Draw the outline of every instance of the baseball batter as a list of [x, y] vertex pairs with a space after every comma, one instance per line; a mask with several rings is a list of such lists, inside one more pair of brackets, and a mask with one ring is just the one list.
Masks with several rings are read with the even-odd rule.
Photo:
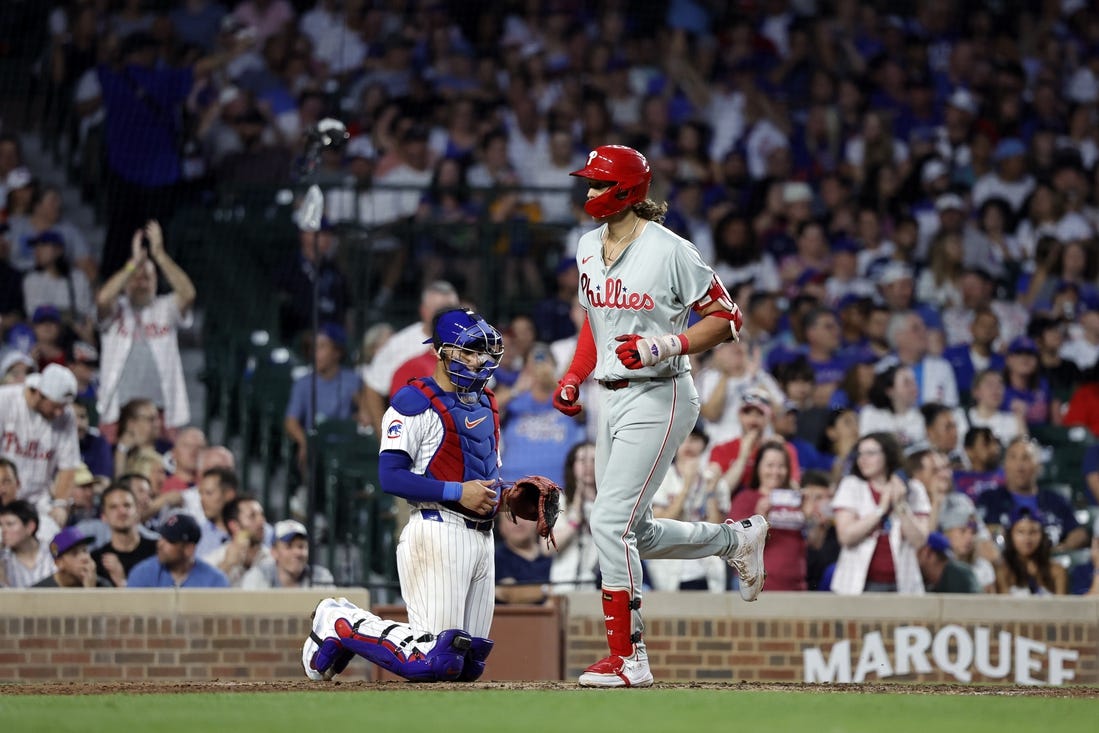
[[436, 316], [431, 340], [438, 358], [432, 378], [414, 379], [395, 394], [383, 417], [379, 469], [382, 490], [405, 499], [411, 504], [410, 521], [401, 534], [397, 549], [398, 572], [410, 623], [388, 622], [342, 599], [324, 599], [314, 611], [312, 631], [303, 648], [303, 664], [310, 679], [329, 679], [343, 670], [356, 653], [408, 679], [420, 681], [449, 680], [473, 681], [480, 677], [493, 644], [488, 635], [493, 617], [495, 576], [492, 525], [497, 506], [496, 480], [499, 476], [499, 418], [495, 397], [485, 386], [504, 354], [501, 335], [479, 315], [464, 309], [449, 309]]
[[[763, 550], [769, 525], [761, 515], [722, 524], [654, 519], [650, 506], [678, 448], [698, 418], [700, 403], [691, 378], [688, 354], [703, 352], [738, 334], [743, 317], [712, 269], [706, 265], [695, 247], [660, 224], [667, 206], [646, 199], [652, 173], [644, 156], [630, 147], [609, 145], [590, 152], [586, 166], [571, 174], [587, 180], [589, 188], [585, 211], [605, 224], [581, 237], [576, 253], [580, 276], [579, 299], [586, 313], [573, 360], [555, 395], [555, 406], [567, 415], [580, 412], [579, 385], [593, 372], [600, 387], [596, 445], [596, 479], [598, 490], [590, 521], [602, 575], [602, 600], [610, 655], [588, 668], [578, 679], [583, 687], [641, 687], [653, 683], [643, 640], [641, 614], [642, 558], [698, 558], [723, 555], [740, 577], [742, 598], [755, 601], [764, 583]], [[687, 329], [691, 310], [702, 318]]]

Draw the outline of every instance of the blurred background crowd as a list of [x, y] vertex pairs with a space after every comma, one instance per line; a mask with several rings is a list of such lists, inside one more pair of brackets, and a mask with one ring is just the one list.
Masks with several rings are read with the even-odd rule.
[[[809, 0], [512, 1], [388, 0], [74, 0], [64, 3], [9, 2], [0, 16], [3, 125], [0, 129], [0, 380], [15, 387], [0, 396], [60, 432], [71, 429], [47, 414], [59, 383], [42, 372], [52, 363], [69, 369], [77, 385], [71, 425], [81, 461], [53, 460], [43, 478], [27, 427], [11, 422], [0, 445], [4, 583], [124, 584], [143, 558], [140, 583], [260, 586], [340, 582], [393, 587], [393, 542], [402, 514], [376, 487], [376, 437], [389, 396], [410, 378], [431, 372], [434, 355], [422, 344], [435, 311], [461, 302], [482, 311], [505, 334], [506, 360], [494, 385], [502, 406], [504, 475], [547, 474], [568, 489], [555, 555], [544, 554], [528, 525], [501, 524], [498, 546], [499, 601], [517, 602], [599, 582], [585, 517], [597, 490], [589, 431], [599, 389], [588, 384], [579, 421], [553, 411], [550, 395], [570, 359], [579, 320], [575, 241], [592, 226], [572, 172], [594, 146], [619, 142], [644, 152], [655, 172], [650, 197], [670, 203], [665, 225], [697, 246], [747, 314], [743, 338], [694, 359], [703, 415], [656, 500], [660, 516], [717, 520], [765, 511], [776, 530], [768, 547], [768, 590], [879, 590], [1053, 594], [1099, 592], [1099, 238], [1099, 7], [1084, 0], [873, 2]], [[729, 589], [722, 562], [649, 562], [648, 584], [658, 589]], [[296, 231], [294, 205], [308, 183], [324, 187], [327, 213], [319, 233]], [[304, 134], [327, 116], [345, 122], [348, 144], [308, 160]], [[311, 400], [310, 368], [319, 377], [316, 410]]]

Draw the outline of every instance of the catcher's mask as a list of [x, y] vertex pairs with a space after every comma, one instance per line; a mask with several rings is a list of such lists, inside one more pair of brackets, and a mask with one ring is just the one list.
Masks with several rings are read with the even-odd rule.
[[503, 354], [503, 343], [501, 334], [480, 315], [470, 310], [457, 308], [443, 311], [436, 315], [433, 330], [433, 337], [423, 342], [432, 344], [444, 365], [449, 378], [463, 402], [471, 402], [476, 400], [499, 365]]
[[596, 148], [590, 152], [585, 166], [569, 175], [612, 184], [609, 188], [599, 195], [588, 200], [584, 205], [585, 212], [599, 220], [618, 213], [646, 199], [652, 176], [649, 164], [641, 153], [631, 147], [616, 145], [604, 145]]

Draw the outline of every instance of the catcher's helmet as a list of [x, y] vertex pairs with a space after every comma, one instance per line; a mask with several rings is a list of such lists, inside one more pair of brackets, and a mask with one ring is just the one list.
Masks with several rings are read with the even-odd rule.
[[585, 166], [569, 175], [613, 184], [608, 190], [584, 203], [584, 209], [590, 215], [599, 219], [609, 217], [646, 198], [652, 176], [649, 164], [644, 156], [633, 148], [617, 145], [603, 145], [590, 152]]
[[[444, 363], [449, 378], [461, 396], [467, 395], [474, 398], [481, 393], [492, 374], [499, 367], [503, 353], [503, 342], [501, 334], [480, 315], [470, 310], [457, 308], [443, 311], [435, 316], [432, 337], [423, 343], [433, 345], [436, 352]], [[447, 347], [458, 350], [462, 353], [442, 353]]]

